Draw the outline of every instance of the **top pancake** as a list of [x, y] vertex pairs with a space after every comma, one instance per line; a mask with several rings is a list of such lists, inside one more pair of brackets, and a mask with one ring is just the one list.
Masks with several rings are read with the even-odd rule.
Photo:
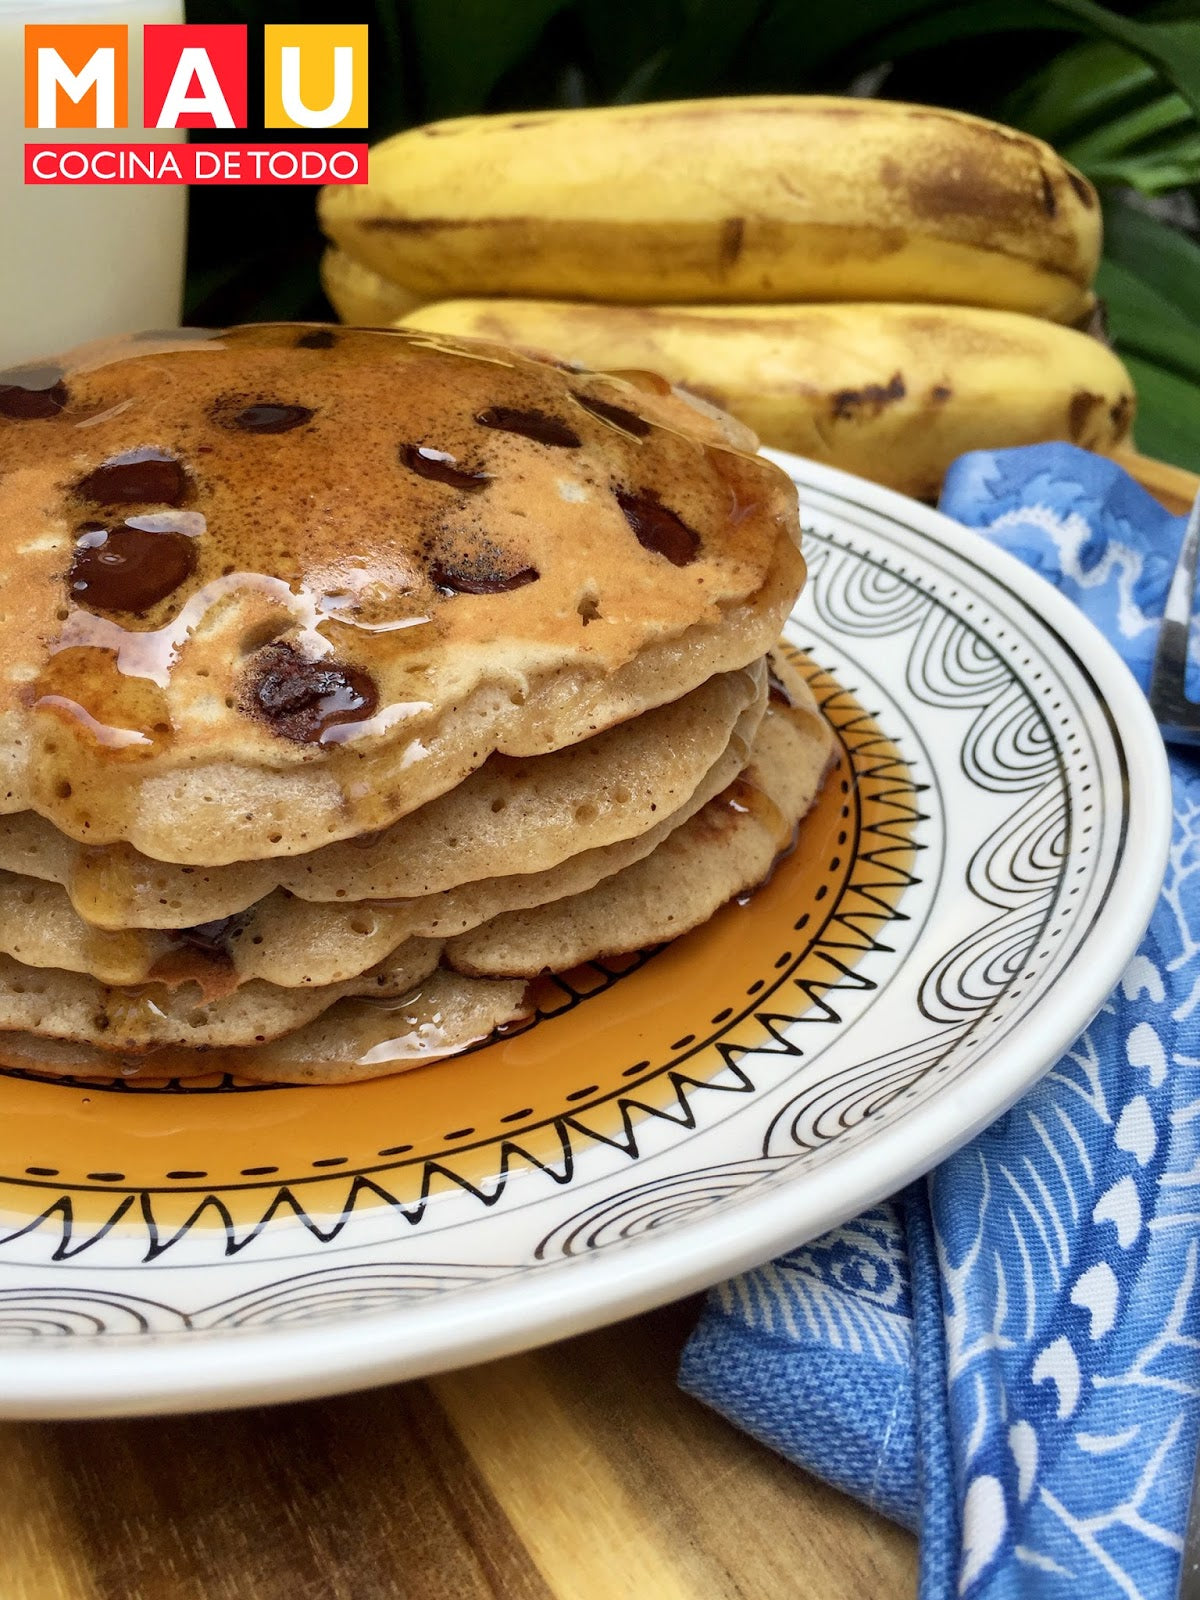
[[757, 658], [771, 645], [803, 579], [793, 487], [734, 422], [688, 404], [659, 380], [578, 373], [483, 343], [430, 335], [278, 325], [229, 330], [217, 336], [156, 335], [83, 350], [52, 365], [0, 375], [0, 779], [3, 810], [31, 809], [89, 845], [126, 841], [153, 858], [201, 866], [296, 853], [384, 826], [456, 784], [494, 751], [526, 756], [564, 747]]

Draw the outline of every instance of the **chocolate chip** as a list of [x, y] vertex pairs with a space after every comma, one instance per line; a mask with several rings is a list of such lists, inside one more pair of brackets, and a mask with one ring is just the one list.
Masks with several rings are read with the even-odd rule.
[[202, 924], [177, 930], [174, 936], [179, 943], [210, 959], [228, 959], [230, 944], [249, 922], [251, 912], [244, 911]]
[[308, 423], [314, 414], [313, 410], [302, 406], [265, 402], [261, 402], [242, 409], [233, 415], [230, 425], [241, 430], [257, 434], [282, 434]]
[[674, 565], [681, 567], [691, 563], [698, 555], [701, 543], [699, 535], [684, 523], [678, 514], [662, 503], [656, 492], [649, 490], [634, 492], [616, 489], [616, 498], [639, 543], [645, 548], [664, 557]]
[[197, 554], [195, 539], [181, 532], [153, 531], [126, 523], [114, 528], [88, 523], [76, 548], [67, 582], [72, 598], [84, 606], [102, 611], [144, 612], [174, 592], [195, 570]]
[[296, 341], [296, 348], [313, 349], [331, 349], [336, 343], [336, 336], [331, 330], [322, 328], [312, 330], [301, 335]]
[[321, 743], [328, 730], [337, 724], [368, 719], [378, 706], [378, 692], [368, 673], [347, 664], [329, 660], [307, 661], [289, 643], [277, 642], [263, 647], [254, 658], [243, 693], [243, 709], [265, 722], [281, 736], [300, 743]]
[[69, 398], [61, 367], [53, 366], [38, 366], [0, 373], [0, 415], [15, 420], [43, 420], [56, 417], [66, 405]]
[[514, 433], [546, 445], [565, 448], [578, 448], [581, 443], [580, 437], [562, 421], [539, 410], [522, 410], [498, 405], [477, 414], [476, 421], [484, 427]]
[[433, 560], [428, 571], [433, 585], [446, 594], [463, 593], [477, 595], [500, 593], [516, 589], [537, 581], [540, 576], [539, 570], [531, 566], [515, 569], [490, 564], [486, 556], [475, 560], [466, 559], [456, 562]]
[[406, 444], [401, 447], [401, 458], [405, 466], [421, 477], [446, 484], [463, 491], [474, 492], [483, 489], [491, 479], [487, 473], [471, 471], [458, 467], [455, 458], [449, 454], [429, 447]]
[[133, 504], [152, 504], [180, 505], [187, 494], [187, 476], [181, 463], [165, 452], [154, 448], [146, 448], [129, 452], [106, 461], [76, 484], [73, 491], [78, 497], [97, 505], [110, 507]]
[[651, 424], [636, 414], [624, 408], [588, 395], [576, 393], [575, 398], [582, 407], [598, 417], [639, 438], [647, 436], [651, 430]]

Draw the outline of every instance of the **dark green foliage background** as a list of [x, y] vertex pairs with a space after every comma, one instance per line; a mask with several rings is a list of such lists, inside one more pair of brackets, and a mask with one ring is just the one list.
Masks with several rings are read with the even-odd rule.
[[[1200, 0], [1102, 7], [1091, 0], [375, 0], [188, 0], [190, 22], [250, 22], [251, 83], [261, 82], [261, 26], [265, 22], [365, 22], [371, 24], [370, 141], [415, 123], [460, 113], [760, 92], [866, 93], [958, 107], [1014, 124], [1047, 138], [1102, 188], [1107, 225], [1106, 254], [1099, 281], [1115, 343], [1133, 372], [1142, 398], [1137, 440], [1143, 450], [1200, 470], [1200, 245], [1195, 222], [1200, 194]], [[315, 275], [322, 245], [314, 225], [310, 189], [264, 188], [193, 190], [188, 289], [188, 319], [202, 323], [329, 315]]]

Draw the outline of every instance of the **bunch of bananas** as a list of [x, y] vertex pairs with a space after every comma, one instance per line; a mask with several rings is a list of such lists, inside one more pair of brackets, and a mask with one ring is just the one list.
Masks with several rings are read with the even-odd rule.
[[1104, 343], [1079, 330], [1092, 315], [1101, 226], [1095, 190], [1037, 139], [962, 113], [885, 101], [812, 97], [757, 97], [458, 119], [404, 132], [372, 150], [369, 185], [324, 190], [319, 215], [331, 244], [322, 266], [326, 292], [344, 320], [484, 336], [595, 367], [650, 369], [734, 412], [773, 445], [841, 466], [921, 497], [935, 496], [947, 464], [962, 450], [1064, 438], [1108, 452], [1129, 434], [1134, 402], [1130, 376]]

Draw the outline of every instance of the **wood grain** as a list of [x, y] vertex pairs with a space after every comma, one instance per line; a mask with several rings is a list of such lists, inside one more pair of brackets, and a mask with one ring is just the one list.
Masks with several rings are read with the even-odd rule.
[[428, 1381], [309, 1404], [204, 1417], [118, 1422], [0, 1425], [0, 1597], [13, 1600], [622, 1600], [853, 1600], [867, 1593], [902, 1598], [915, 1590], [915, 1546], [909, 1536], [746, 1438], [674, 1387], [675, 1362], [699, 1305], [693, 1300], [556, 1346]]

